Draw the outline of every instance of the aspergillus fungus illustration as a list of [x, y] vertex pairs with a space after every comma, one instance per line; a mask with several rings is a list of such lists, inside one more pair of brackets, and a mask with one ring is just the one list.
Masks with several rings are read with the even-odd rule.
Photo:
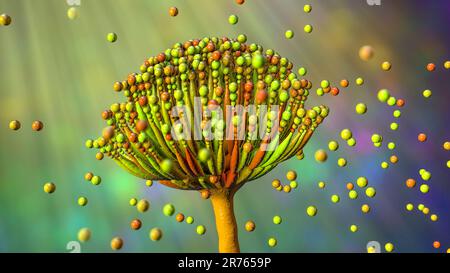
[[100, 153], [112, 158], [118, 165], [133, 175], [146, 180], [158, 180], [162, 184], [175, 189], [200, 191], [203, 198], [210, 199], [214, 210], [219, 243], [219, 252], [239, 252], [238, 231], [234, 214], [233, 199], [236, 193], [245, 183], [262, 177], [282, 162], [302, 153], [304, 147], [318, 126], [330, 112], [326, 106], [316, 106], [307, 110], [304, 105], [313, 84], [306, 79], [300, 78], [293, 72], [294, 64], [271, 49], [264, 51], [261, 45], [246, 43], [246, 35], [239, 35], [237, 39], [221, 38], [206, 38], [177, 43], [171, 48], [145, 61], [138, 73], [132, 73], [123, 81], [116, 82], [113, 87], [115, 91], [123, 93], [127, 100], [121, 103], [115, 103], [101, 114], [108, 125], [99, 139], [87, 141], [87, 146], [98, 148]]

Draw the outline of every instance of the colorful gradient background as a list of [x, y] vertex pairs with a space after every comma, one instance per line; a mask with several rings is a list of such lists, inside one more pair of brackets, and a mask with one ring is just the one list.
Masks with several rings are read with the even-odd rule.
[[[235, 206], [242, 252], [365, 252], [367, 242], [375, 240], [383, 244], [391, 241], [398, 252], [443, 252], [450, 247], [450, 188], [449, 169], [445, 166], [450, 154], [441, 147], [450, 137], [449, 127], [450, 71], [443, 68], [444, 61], [450, 58], [450, 3], [446, 1], [382, 0], [382, 6], [368, 6], [365, 0], [332, 0], [312, 1], [290, 0], [247, 0], [243, 6], [236, 5], [233, 0], [94, 0], [81, 0], [79, 19], [72, 21], [66, 17], [68, 6], [65, 0], [0, 0], [0, 13], [8, 13], [14, 22], [0, 31], [0, 252], [66, 252], [67, 241], [76, 240], [78, 230], [84, 226], [92, 229], [92, 239], [82, 245], [82, 252], [110, 252], [110, 241], [113, 236], [124, 237], [123, 252], [216, 252], [217, 242], [211, 206], [195, 192], [176, 191], [157, 184], [148, 189], [143, 181], [128, 174], [110, 160], [96, 161], [94, 152], [83, 147], [85, 139], [99, 136], [104, 125], [99, 113], [112, 103], [124, 100], [123, 96], [112, 91], [112, 82], [124, 79], [128, 73], [137, 71], [143, 60], [162, 51], [176, 42], [207, 36], [235, 36], [244, 32], [251, 41], [275, 49], [298, 67], [305, 66], [309, 71], [307, 78], [317, 83], [326, 78], [336, 84], [345, 77], [352, 83], [336, 97], [311, 94], [307, 105], [328, 104], [332, 113], [307, 145], [304, 160], [290, 159], [264, 177], [248, 184], [237, 194]], [[406, 100], [396, 133], [389, 129], [394, 109], [377, 101], [376, 91], [387, 87], [394, 96]], [[360, 189], [358, 200], [348, 200], [345, 184], [363, 175], [378, 189], [376, 198], [369, 200]], [[204, 224], [208, 229], [204, 236], [196, 235], [195, 225], [181, 224], [163, 215], [161, 209], [166, 202], [173, 202], [178, 212], [195, 217], [195, 224]], [[290, 168], [298, 171], [299, 188], [288, 194], [277, 192], [271, 186], [272, 179], [279, 178], [286, 183], [285, 174]], [[411, 176], [421, 183], [418, 172], [421, 167], [431, 171], [430, 192], [424, 195], [417, 189], [406, 189], [405, 180]], [[330, 152], [326, 164], [315, 163], [313, 155], [316, 149], [325, 148], [331, 139], [339, 140], [341, 147], [337, 152]], [[419, 211], [407, 212], [404, 205], [408, 203], [424, 204], [440, 217], [438, 222], [433, 222]], [[141, 215], [127, 203], [131, 197], [148, 198], [152, 209]], [[357, 140], [357, 147], [350, 148], [338, 137], [342, 128], [351, 128]], [[376, 49], [376, 56], [367, 63], [358, 58], [358, 49], [367, 43]], [[83, 180], [83, 176], [88, 170], [103, 177], [102, 185], [96, 187]], [[152, 227], [162, 227], [164, 234], [162, 241], [152, 242], [147, 236]], [[383, 134], [385, 142], [381, 149], [374, 148], [369, 137], [375, 132]], [[401, 161], [385, 170], [379, 164], [395, 153]], [[54, 182], [58, 188], [53, 195], [44, 194], [41, 186], [48, 181]], [[367, 102], [368, 114], [361, 116], [355, 114], [354, 108], [357, 102]], [[142, 218], [143, 228], [137, 232], [129, 229], [129, 222], [136, 217]], [[32, 120], [43, 120], [45, 129], [38, 133], [31, 131]], [[15, 132], [8, 129], [8, 122], [14, 119], [22, 121], [22, 129]], [[249, 219], [255, 220], [257, 227], [253, 233], [244, 232], [244, 224]], [[312, 219], [304, 211], [308, 205], [317, 205], [318, 215]], [[390, 60], [394, 66], [390, 72], [382, 72], [380, 62]], [[266, 241], [273, 235], [279, 240], [277, 248], [268, 248]], [[112, 44], [105, 40], [108, 32], [118, 33], [118, 41]], [[239, 24], [232, 26], [226, 21], [231, 13], [239, 16]], [[340, 169], [335, 161], [342, 156], [349, 160], [348, 166]], [[89, 204], [85, 207], [77, 206], [77, 197], [88, 196]], [[421, 132], [427, 133], [429, 141], [419, 144], [416, 135]], [[168, 15], [169, 6], [177, 6], [180, 14], [174, 18]], [[372, 211], [365, 216], [360, 209], [363, 203], [371, 204]], [[286, 40], [283, 33], [288, 29], [296, 31], [293, 40]], [[436, 73], [426, 72], [425, 64], [436, 62]], [[421, 94], [424, 89], [432, 89], [433, 97], [425, 100]], [[315, 30], [310, 35], [303, 32], [304, 24], [312, 24]], [[283, 223], [277, 226], [271, 222], [274, 215], [283, 216]], [[330, 197], [333, 193], [341, 196], [340, 204], [331, 204]], [[385, 147], [390, 140], [398, 144], [393, 153]], [[309, 15], [303, 12], [303, 4], [312, 4], [313, 10]], [[354, 81], [359, 75], [365, 79], [364, 86], [355, 86]], [[360, 226], [357, 234], [349, 231], [351, 223]], [[434, 250], [432, 244], [436, 239], [442, 243], [441, 249]], [[316, 185], [321, 179], [328, 184], [323, 191]]]

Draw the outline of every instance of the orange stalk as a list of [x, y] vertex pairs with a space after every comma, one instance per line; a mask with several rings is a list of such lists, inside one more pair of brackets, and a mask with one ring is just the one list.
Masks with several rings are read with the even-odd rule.
[[219, 189], [211, 192], [211, 200], [215, 216], [217, 233], [218, 234], [219, 248], [219, 253], [240, 253], [238, 238], [238, 233], [236, 221], [234, 213], [233, 204], [234, 191], [230, 191], [229, 189]]

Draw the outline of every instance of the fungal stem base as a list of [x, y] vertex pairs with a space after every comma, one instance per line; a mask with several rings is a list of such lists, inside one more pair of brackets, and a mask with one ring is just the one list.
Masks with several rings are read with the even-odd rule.
[[219, 242], [219, 253], [240, 253], [238, 238], [238, 233], [236, 221], [234, 213], [233, 205], [234, 191], [227, 189], [218, 189], [211, 192], [211, 200], [215, 216], [217, 233]]

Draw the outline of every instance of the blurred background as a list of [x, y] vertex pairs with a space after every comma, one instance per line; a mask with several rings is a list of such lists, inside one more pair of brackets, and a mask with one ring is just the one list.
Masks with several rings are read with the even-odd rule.
[[[396, 252], [443, 252], [450, 247], [450, 187], [449, 170], [446, 165], [449, 155], [441, 146], [450, 138], [448, 105], [449, 101], [450, 71], [443, 68], [443, 63], [450, 58], [450, 1], [381, 0], [381, 6], [370, 6], [363, 0], [327, 0], [317, 1], [289, 0], [248, 0], [241, 7], [232, 0], [95, 0], [81, 0], [79, 19], [68, 20], [68, 3], [63, 0], [0, 0], [0, 12], [11, 16], [12, 24], [0, 30], [0, 252], [67, 252], [66, 243], [76, 239], [79, 228], [88, 227], [93, 231], [91, 240], [81, 245], [82, 252], [111, 252], [110, 239], [120, 235], [124, 240], [123, 252], [216, 252], [217, 244], [213, 214], [209, 201], [201, 199], [199, 193], [173, 190], [156, 183], [148, 189], [144, 181], [128, 174], [107, 158], [102, 161], [95, 160], [95, 152], [84, 148], [85, 139], [98, 137], [105, 125], [99, 114], [112, 103], [124, 101], [123, 95], [112, 91], [113, 81], [125, 79], [129, 72], [137, 72], [144, 59], [159, 53], [177, 42], [208, 36], [233, 37], [244, 32], [248, 40], [276, 50], [295, 64], [295, 72], [301, 65], [308, 69], [307, 77], [315, 84], [326, 78], [336, 85], [344, 78], [350, 80], [350, 87], [342, 90], [339, 96], [317, 96], [314, 88], [307, 105], [327, 104], [332, 112], [307, 145], [304, 160], [290, 159], [264, 177], [245, 185], [236, 195], [235, 206], [242, 252], [365, 252], [368, 241], [393, 242]], [[395, 97], [406, 99], [397, 131], [390, 131], [389, 124], [396, 120], [392, 115], [393, 108], [377, 101], [376, 94], [380, 88], [388, 88]], [[377, 190], [377, 196], [369, 200], [361, 190], [358, 200], [349, 200], [345, 184], [365, 175]], [[270, 182], [276, 177], [287, 183], [285, 173], [292, 169], [298, 172], [299, 188], [288, 194], [274, 190]], [[422, 183], [418, 172], [423, 167], [432, 173], [429, 194], [423, 194], [417, 189], [406, 189], [405, 180], [411, 177]], [[180, 223], [162, 214], [162, 207], [168, 202], [174, 203], [176, 211], [195, 217], [195, 224]], [[328, 153], [328, 161], [321, 165], [314, 160], [314, 151], [326, 148], [331, 139], [339, 140], [340, 150]], [[439, 216], [439, 221], [435, 222], [418, 210], [407, 212], [404, 206], [409, 202], [415, 205], [422, 203]], [[149, 199], [151, 207], [147, 213], [141, 214], [127, 203], [132, 197]], [[359, 47], [368, 44], [375, 48], [375, 57], [368, 63], [358, 57]], [[357, 141], [356, 147], [349, 147], [338, 135], [343, 128], [351, 129]], [[102, 177], [102, 184], [96, 187], [83, 180], [88, 170]], [[147, 233], [154, 227], [159, 227], [165, 232], [161, 241], [152, 242]], [[383, 148], [373, 148], [370, 137], [375, 132], [384, 136]], [[379, 166], [394, 153], [400, 161], [386, 170]], [[144, 223], [140, 231], [132, 231], [128, 223], [138, 216]], [[41, 190], [45, 182], [54, 182], [57, 188], [55, 193], [48, 195]], [[367, 103], [368, 114], [360, 116], [354, 111], [357, 102]], [[9, 120], [20, 120], [23, 126], [18, 132], [8, 129]], [[244, 230], [244, 223], [250, 219], [256, 222], [256, 230], [250, 234]], [[45, 126], [41, 132], [31, 131], [31, 122], [41, 120]], [[318, 208], [317, 217], [308, 217], [304, 211], [311, 204]], [[390, 72], [381, 71], [380, 63], [388, 59], [393, 66]], [[204, 236], [196, 235], [196, 224], [204, 224], [208, 230]], [[117, 32], [118, 42], [110, 43], [105, 39], [108, 32]], [[86, 196], [90, 201], [85, 208], [77, 204], [78, 196]], [[228, 23], [229, 14], [239, 15], [239, 23], [233, 26]], [[340, 156], [349, 160], [346, 168], [339, 168], [336, 162]], [[416, 140], [419, 132], [428, 134], [428, 141], [422, 144]], [[266, 241], [272, 236], [278, 239], [277, 247], [269, 248]], [[178, 17], [170, 17], [167, 10], [174, 5], [179, 11]], [[436, 71], [431, 73], [424, 70], [428, 62], [436, 63]], [[294, 38], [288, 41], [283, 35], [288, 28], [295, 32]], [[340, 194], [341, 202], [333, 205], [330, 200], [331, 194]], [[274, 225], [271, 218], [279, 214], [283, 219], [282, 225]], [[315, 29], [310, 35], [302, 31], [305, 24], [311, 24]], [[421, 95], [424, 89], [433, 90], [433, 96], [427, 100]], [[373, 210], [364, 215], [360, 208], [366, 202]], [[393, 141], [398, 145], [394, 151], [387, 150], [386, 143]], [[309, 14], [303, 12], [303, 4], [311, 4], [313, 9]], [[362, 87], [354, 83], [357, 76], [366, 79]], [[359, 232], [348, 231], [351, 224], [359, 225]], [[318, 189], [318, 181], [326, 181], [326, 189]], [[433, 249], [433, 241], [441, 241], [441, 249]]]

